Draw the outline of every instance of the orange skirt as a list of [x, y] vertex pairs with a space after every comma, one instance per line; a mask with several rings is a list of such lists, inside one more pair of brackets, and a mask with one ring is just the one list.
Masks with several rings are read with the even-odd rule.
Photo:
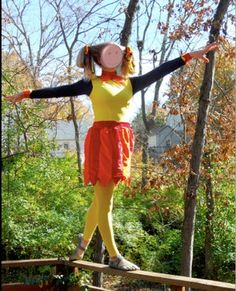
[[116, 185], [120, 181], [125, 181], [129, 186], [130, 182], [131, 156], [134, 148], [134, 137], [132, 128], [130, 124], [126, 122], [106, 121], [100, 121], [98, 122], [94, 122], [93, 126], [89, 129], [85, 141], [85, 152], [84, 175], [84, 182], [86, 186], [90, 181], [94, 186], [98, 180], [102, 185], [106, 186], [112, 179]]

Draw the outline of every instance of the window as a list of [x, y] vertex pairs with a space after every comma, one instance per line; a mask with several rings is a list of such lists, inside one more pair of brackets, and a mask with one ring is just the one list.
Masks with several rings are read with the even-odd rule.
[[64, 143], [64, 149], [67, 150], [69, 149], [69, 144], [68, 143]]
[[171, 142], [169, 138], [167, 141], [166, 139], [166, 147], [170, 147], [171, 146]]

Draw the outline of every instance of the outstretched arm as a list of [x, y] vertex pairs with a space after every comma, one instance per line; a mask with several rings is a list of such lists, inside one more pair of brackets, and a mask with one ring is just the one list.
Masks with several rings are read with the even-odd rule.
[[81, 80], [73, 84], [56, 87], [39, 89], [37, 90], [31, 90], [27, 89], [15, 95], [5, 97], [6, 99], [7, 100], [13, 103], [21, 102], [24, 99], [36, 99], [65, 97], [66, 96], [71, 96], [84, 95], [82, 94], [88, 95], [90, 94], [92, 89], [92, 85], [91, 81]]
[[133, 90], [133, 94], [145, 88], [172, 72], [184, 65], [193, 58], [202, 60], [207, 63], [209, 61], [205, 55], [208, 52], [214, 50], [218, 47], [218, 43], [211, 43], [204, 48], [200, 50], [187, 53], [178, 58], [175, 59], [167, 62], [163, 64], [149, 72], [141, 76], [133, 77], [130, 78]]
[[132, 86], [133, 90], [133, 94], [134, 94], [143, 89], [162, 78], [168, 74], [174, 71], [185, 64], [185, 61], [180, 57], [162, 64], [158, 67], [143, 75], [135, 77], [131, 77], [130, 79]]

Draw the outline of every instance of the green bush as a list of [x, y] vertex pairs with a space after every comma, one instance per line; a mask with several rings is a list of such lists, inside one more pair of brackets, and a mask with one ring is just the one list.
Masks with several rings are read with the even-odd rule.
[[86, 211], [91, 200], [91, 196], [92, 190], [88, 187], [86, 188], [78, 182], [74, 157], [56, 158], [30, 158], [23, 157], [16, 160], [14, 166], [5, 170], [3, 177], [3, 191], [2, 195], [3, 207], [2, 243], [10, 258], [38, 258], [60, 256], [68, 256], [75, 246], [75, 239], [78, 233], [82, 231], [84, 224], [84, 219]]

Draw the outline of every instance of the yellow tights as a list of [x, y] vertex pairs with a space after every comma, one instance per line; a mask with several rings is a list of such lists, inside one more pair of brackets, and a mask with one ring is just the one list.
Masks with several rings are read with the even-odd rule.
[[113, 180], [106, 186], [102, 186], [98, 181], [94, 187], [95, 192], [93, 201], [87, 213], [86, 221], [83, 236], [83, 240], [89, 243], [97, 226], [98, 226], [100, 232], [104, 243], [106, 247], [110, 257], [116, 257], [119, 253], [115, 243], [112, 222], [113, 195], [113, 191], [115, 187]]

